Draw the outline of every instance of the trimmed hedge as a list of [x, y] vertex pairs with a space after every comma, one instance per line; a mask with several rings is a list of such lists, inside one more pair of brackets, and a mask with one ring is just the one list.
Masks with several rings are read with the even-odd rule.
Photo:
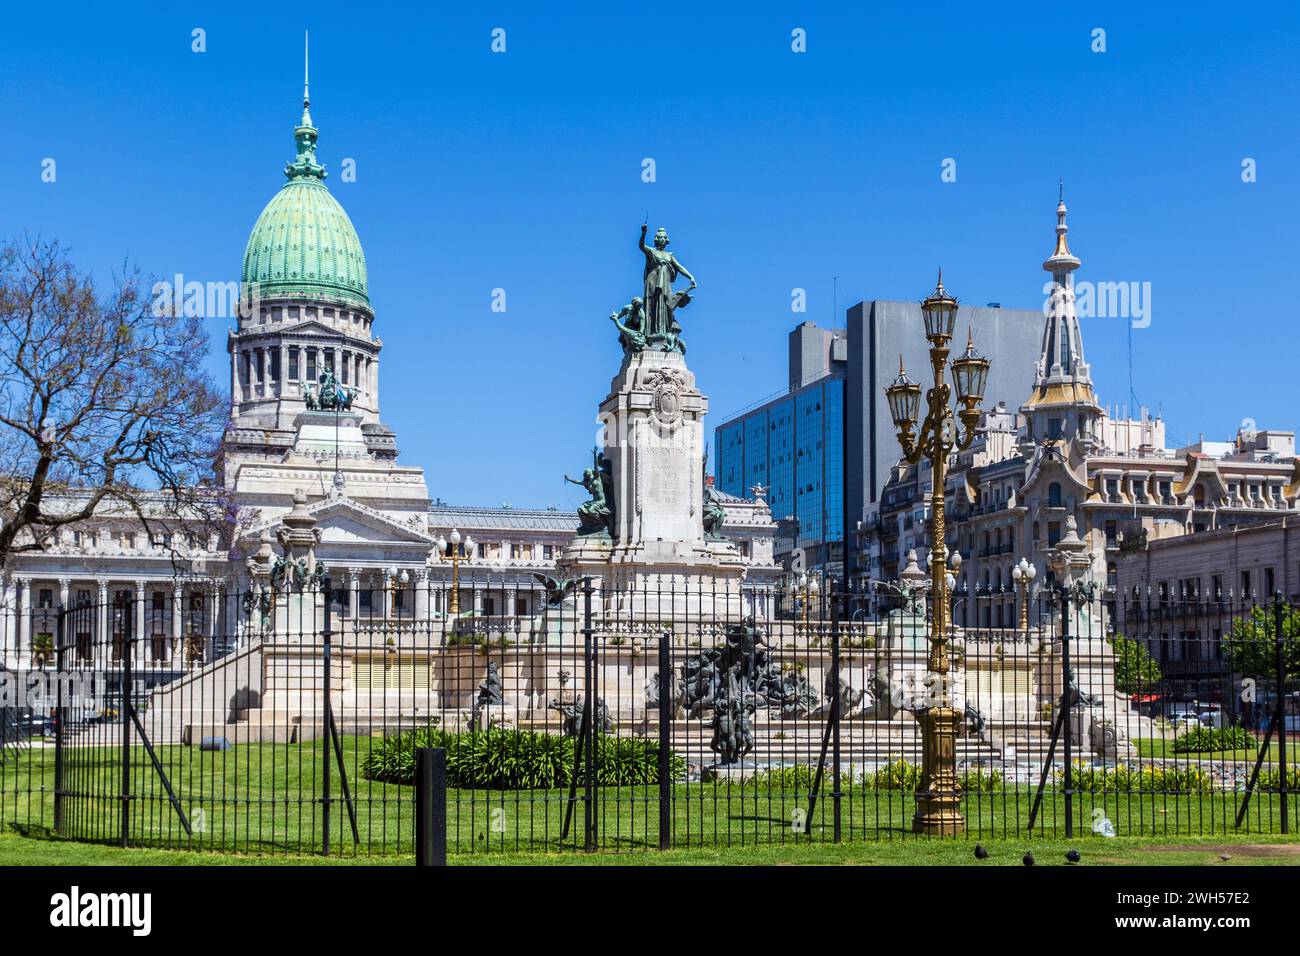
[[1176, 737], [1173, 743], [1173, 752], [1178, 753], [1192, 753], [1215, 752], [1256, 749], [1257, 743], [1255, 738], [1242, 727], [1210, 728], [1201, 726], [1193, 728], [1183, 735]]
[[[1165, 766], [1156, 765], [1138, 766], [1120, 765], [1112, 768], [1088, 767], [1076, 761], [1072, 771], [1072, 789], [1077, 792], [1100, 793], [1148, 793], [1193, 794], [1210, 792], [1213, 788], [1211, 777], [1198, 767]], [[1059, 786], [1064, 786], [1064, 771], [1054, 771], [1054, 780]]]
[[[429, 727], [385, 736], [361, 762], [361, 776], [377, 782], [410, 785], [415, 781], [415, 749], [426, 747], [443, 748], [447, 753], [448, 785], [454, 788], [507, 790], [567, 788], [573, 777], [574, 739], [548, 733], [498, 728], [469, 732], [451, 732]], [[607, 787], [658, 783], [658, 741], [641, 738], [619, 738], [600, 734], [597, 738], [596, 761], [598, 783]], [[685, 776], [687, 766], [683, 757], [670, 752], [671, 775], [675, 780]]]
[[[920, 782], [920, 767], [899, 756], [877, 770], [843, 774], [841, 780], [842, 789], [859, 788], [884, 791], [915, 791]], [[772, 790], [810, 792], [816, 773], [815, 765], [794, 764], [758, 772], [741, 781], [743, 787]], [[966, 792], [992, 793], [1001, 788], [1004, 778], [999, 770], [972, 769], [964, 771], [959, 776], [961, 789]], [[825, 769], [822, 786], [828, 793], [830, 785], [830, 766]]]

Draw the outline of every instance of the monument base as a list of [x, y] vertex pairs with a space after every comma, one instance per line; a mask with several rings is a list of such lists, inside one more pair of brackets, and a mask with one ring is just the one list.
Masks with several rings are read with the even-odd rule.
[[593, 578], [593, 610], [606, 620], [683, 622], [694, 621], [725, 623], [739, 621], [746, 615], [741, 586], [745, 572], [744, 562], [734, 544], [726, 541], [674, 542], [657, 541], [624, 548], [601, 536], [575, 536], [558, 561], [566, 576]]

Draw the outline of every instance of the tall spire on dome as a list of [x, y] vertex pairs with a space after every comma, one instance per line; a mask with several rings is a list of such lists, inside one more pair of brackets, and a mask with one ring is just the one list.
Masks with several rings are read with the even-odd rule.
[[312, 178], [322, 181], [327, 175], [324, 167], [317, 162], [315, 153], [318, 136], [318, 131], [314, 126], [309, 110], [308, 33], [304, 31], [304, 77], [303, 110], [299, 125], [295, 129], [295, 142], [297, 149], [297, 157], [293, 162], [286, 164], [285, 175], [291, 180], [302, 178]]
[[1058, 282], [1080, 266], [1080, 262], [1070, 251], [1067, 240], [1068, 228], [1066, 221], [1067, 208], [1063, 198], [1063, 177], [1059, 184], [1058, 204], [1056, 212], [1058, 221], [1055, 231], [1057, 236], [1056, 245], [1053, 253], [1043, 264], [1044, 269], [1052, 273]]
[[310, 101], [309, 92], [309, 36], [307, 31], [304, 31], [304, 82], [303, 105], [303, 114], [300, 126], [307, 127], [312, 126], [311, 118], [309, 112]]
[[[1082, 264], [1068, 247], [1067, 208], [1063, 200], [1063, 178], [1059, 184], [1055, 249], [1041, 266], [1052, 275], [1052, 281], [1044, 286], [1044, 293], [1049, 295], [1045, 308], [1045, 319], [1040, 356], [1035, 366], [1034, 391], [1024, 407], [1025, 412], [1053, 410], [1047, 420], [1068, 433], [1074, 426], [1066, 427], [1067, 417], [1061, 414], [1068, 407], [1085, 408], [1091, 413], [1100, 411], [1094, 396], [1089, 365], [1085, 361], [1076, 304], [1072, 274]], [[1095, 434], [1092, 423], [1076, 418], [1078, 437], [1092, 440]], [[1050, 431], [1040, 437], [1060, 437]]]

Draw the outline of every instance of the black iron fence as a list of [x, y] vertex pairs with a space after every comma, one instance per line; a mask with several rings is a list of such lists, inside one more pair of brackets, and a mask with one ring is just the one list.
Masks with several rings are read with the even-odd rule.
[[953, 610], [948, 675], [937, 675], [931, 660], [932, 623], [921, 602], [866, 621], [853, 594], [783, 595], [760, 588], [611, 590], [583, 581], [526, 588], [473, 584], [453, 593], [396, 582], [380, 592], [206, 593], [179, 606], [122, 595], [106, 603], [56, 609], [52, 622], [15, 628], [0, 652], [0, 823], [50, 830], [70, 839], [197, 849], [367, 854], [415, 852], [415, 750], [428, 745], [446, 750], [450, 853], [577, 848], [636, 849], [914, 836], [927, 710], [949, 701], [961, 714], [954, 754], [964, 831], [969, 837], [1080, 833], [1131, 835], [1283, 833], [1295, 825], [1296, 741], [1300, 734], [1300, 608], [1282, 601], [1165, 600], [1149, 595], [1045, 595], [1023, 610], [1011, 600], [1004, 627], [980, 627], [960, 595]]

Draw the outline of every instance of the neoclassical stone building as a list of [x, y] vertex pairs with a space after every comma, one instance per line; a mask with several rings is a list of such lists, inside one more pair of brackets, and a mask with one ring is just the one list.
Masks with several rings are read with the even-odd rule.
[[[431, 501], [422, 467], [400, 463], [396, 435], [380, 418], [380, 358], [383, 347], [369, 293], [364, 250], [350, 218], [326, 186], [326, 170], [316, 157], [318, 137], [305, 89], [302, 116], [294, 130], [295, 158], [283, 169], [286, 180], [257, 218], [244, 251], [241, 286], [248, 293], [235, 328], [229, 331], [231, 414], [224, 445], [224, 473], [244, 519], [234, 544], [184, 526], [150, 540], [133, 515], [105, 513], [98, 520], [66, 530], [48, 552], [14, 555], [4, 579], [0, 612], [0, 661], [24, 661], [53, 634], [56, 607], [87, 607], [76, 619], [79, 641], [106, 640], [125, 628], [117, 602], [134, 608], [137, 655], [172, 663], [183, 653], [209, 658], [237, 639], [247, 610], [240, 599], [251, 583], [247, 559], [267, 549], [299, 495], [319, 534], [316, 554], [330, 572], [331, 606], [337, 622], [435, 620], [448, 614], [454, 573], [459, 613], [509, 618], [539, 613], [537, 573], [553, 573], [561, 548], [572, 539], [578, 523], [572, 511], [454, 506]], [[735, 538], [756, 583], [776, 581], [771, 559], [774, 527], [766, 502], [722, 496], [728, 514], [727, 533]], [[438, 545], [456, 533], [463, 539], [454, 563]]]
[[[954, 619], [973, 627], [1015, 627], [1020, 619], [1013, 569], [1023, 558], [1035, 566], [1035, 588], [1053, 582], [1048, 557], [1065, 532], [1067, 519], [1073, 517], [1092, 555], [1092, 577], [1113, 595], [1120, 546], [1126, 538], [1149, 540], [1273, 520], [1300, 507], [1300, 459], [1296, 458], [1294, 432], [1241, 430], [1233, 442], [1204, 442], [1172, 450], [1166, 444], [1164, 422], [1144, 413], [1137, 419], [1112, 417], [1096, 397], [1075, 304], [1073, 274], [1081, 262], [1070, 250], [1064, 200], [1058, 204], [1055, 248], [1042, 267], [1054, 277], [1032, 389], [1017, 412], [998, 405], [984, 414], [979, 436], [967, 451], [955, 455], [945, 488], [948, 548], [960, 551], [964, 560], [956, 587], [967, 594]], [[878, 512], [865, 520], [858, 547], [876, 549], [887, 572], [896, 569], [909, 548], [927, 549], [929, 474], [900, 464], [887, 486]]]

